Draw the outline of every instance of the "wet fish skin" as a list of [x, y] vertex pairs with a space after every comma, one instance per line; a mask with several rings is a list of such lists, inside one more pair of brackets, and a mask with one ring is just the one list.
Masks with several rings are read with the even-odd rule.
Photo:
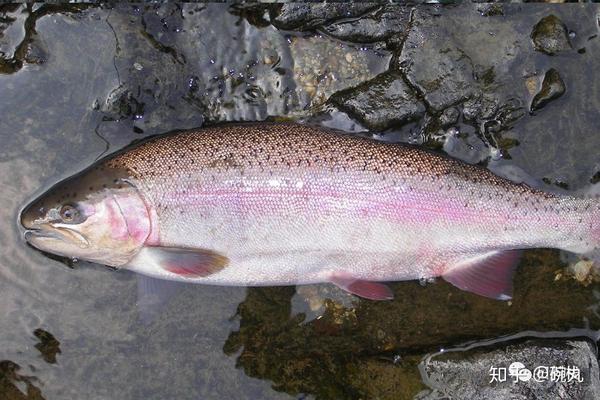
[[[226, 285], [279, 285], [330, 281], [367, 298], [390, 298], [385, 288], [365, 282], [415, 279], [442, 276], [461, 288], [494, 298], [510, 298], [510, 276], [516, 262], [515, 250], [542, 247], [557, 248], [581, 254], [591, 253], [600, 245], [600, 203], [596, 200], [546, 193], [493, 175], [487, 170], [411, 146], [385, 143], [304, 125], [263, 123], [221, 126], [155, 138], [106, 159], [90, 170], [59, 184], [22, 213], [22, 224], [27, 228], [51, 225], [47, 210], [58, 210], [67, 200], [85, 215], [85, 208], [111, 209], [100, 205], [114, 200], [121, 212], [87, 216], [88, 227], [78, 234], [87, 237], [92, 226], [112, 226], [121, 233], [112, 236], [109, 229], [88, 241], [94, 244], [93, 259], [80, 250], [78, 257], [130, 269], [157, 278]], [[47, 240], [42, 249], [64, 255], [68, 250]]]

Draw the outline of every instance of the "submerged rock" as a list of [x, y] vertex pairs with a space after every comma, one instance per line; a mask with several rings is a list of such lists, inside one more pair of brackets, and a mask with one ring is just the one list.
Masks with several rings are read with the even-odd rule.
[[478, 9], [482, 16], [488, 17], [499, 16], [504, 16], [503, 4], [494, 3], [492, 4], [485, 4], [478, 7]]
[[9, 360], [0, 360], [0, 399], [11, 399], [44, 400], [45, 398], [42, 394], [41, 389], [37, 386], [41, 386], [36, 377], [24, 375], [21, 371], [22, 367], [18, 364]]
[[552, 68], [546, 72], [544, 77], [540, 91], [534, 96], [530, 107], [530, 111], [534, 111], [540, 109], [553, 100], [558, 98], [563, 95], [566, 89], [558, 71]]
[[540, 51], [549, 55], [553, 55], [561, 51], [567, 50], [571, 48], [566, 27], [560, 19], [554, 15], [550, 15], [543, 18], [535, 25], [531, 34], [535, 50]]
[[439, 119], [440, 123], [440, 125], [444, 128], [446, 128], [456, 123], [457, 122], [460, 115], [460, 111], [455, 107], [449, 107], [443, 111]]
[[361, 84], [354, 88], [347, 89], [334, 94], [329, 101], [343, 111], [353, 116], [371, 130], [381, 130], [419, 118], [424, 114], [425, 108], [406, 84], [398, 73], [386, 72], [372, 79]]
[[40, 352], [43, 359], [47, 362], [51, 364], [55, 364], [57, 360], [56, 359], [57, 354], [61, 354], [60, 346], [60, 342], [49, 332], [39, 328], [34, 330], [33, 334], [41, 341], [34, 346]]
[[318, 3], [314, 4], [308, 3], [285, 3], [278, 9], [272, 9], [270, 16], [273, 25], [279, 29], [292, 30], [308, 30], [316, 28], [330, 21], [342, 18], [348, 18], [357, 17], [380, 6], [376, 3]]
[[443, 396], [460, 399], [482, 400], [505, 399], [555, 399], [560, 398], [585, 399], [600, 399], [600, 373], [595, 345], [586, 340], [532, 339], [524, 342], [510, 343], [490, 348], [477, 347], [473, 350], [441, 352], [424, 359], [420, 366], [424, 382], [432, 388], [433, 392], [417, 397], [421, 400], [439, 398]]
[[106, 119], [117, 120], [126, 118], [139, 119], [144, 115], [144, 109], [145, 103], [140, 100], [128, 89], [122, 86], [119, 86], [112, 91], [108, 96], [104, 104], [100, 105], [100, 109], [104, 112]]
[[295, 91], [299, 95], [300, 103], [313, 107], [325, 103], [330, 96], [337, 92], [360, 84], [373, 78], [383, 71], [386, 65], [384, 58], [380, 63], [370, 62], [369, 53], [353, 46], [341, 46], [337, 40], [326, 37], [311, 36], [304, 38], [291, 38], [289, 50], [294, 61], [293, 70], [293, 79], [296, 85]]

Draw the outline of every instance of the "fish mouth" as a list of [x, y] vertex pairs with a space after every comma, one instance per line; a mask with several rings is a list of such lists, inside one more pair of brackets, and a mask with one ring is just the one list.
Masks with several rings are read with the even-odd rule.
[[31, 227], [25, 231], [24, 236], [25, 240], [35, 246], [36, 242], [65, 242], [74, 244], [81, 248], [86, 248], [90, 245], [88, 240], [80, 233], [74, 230], [62, 227], [56, 227], [49, 225], [43, 225], [45, 226]]

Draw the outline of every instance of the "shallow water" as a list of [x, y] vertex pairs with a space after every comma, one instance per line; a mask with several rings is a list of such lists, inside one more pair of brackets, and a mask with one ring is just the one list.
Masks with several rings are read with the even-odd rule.
[[[554, 281], [555, 273], [566, 265], [557, 251], [528, 251], [516, 277], [515, 297], [511, 305], [461, 292], [440, 281], [423, 286], [416, 282], [394, 283], [395, 301], [378, 303], [353, 299], [328, 286], [247, 289], [230, 287], [184, 286], [148, 325], [141, 321], [138, 308], [136, 276], [79, 261], [71, 269], [62, 261], [50, 259], [25, 244], [17, 225], [18, 212], [34, 195], [106, 154], [145, 136], [221, 122], [289, 119], [317, 123], [367, 135], [367, 128], [326, 101], [334, 93], [369, 80], [388, 69], [394, 51], [383, 42], [350, 43], [329, 36], [321, 31], [281, 31], [269, 23], [268, 6], [246, 9], [214, 4], [131, 6], [21, 6], [0, 8], [0, 54], [7, 59], [0, 69], [0, 244], [0, 399], [83, 398], [96, 399], [231, 398], [410, 398], [428, 387], [420, 379], [418, 364], [425, 354], [474, 340], [490, 339], [524, 331], [566, 331], [577, 327], [593, 337], [600, 326], [598, 283], [585, 287], [569, 278]], [[548, 190], [585, 190], [600, 170], [598, 120], [599, 99], [597, 6], [579, 5], [561, 8], [505, 6], [501, 16], [485, 17], [475, 6], [432, 9], [442, 16], [436, 25], [451, 32], [469, 54], [475, 72], [489, 80], [484, 91], [499, 98], [498, 109], [484, 121], [460, 119], [444, 129], [431, 122], [430, 109], [424, 118], [389, 126], [379, 139], [420, 143], [469, 162], [481, 162], [500, 174], [531, 181]], [[529, 35], [537, 20], [553, 12], [570, 28], [571, 50], [550, 57], [532, 50]], [[526, 110], [545, 70], [557, 67], [567, 88], [565, 94], [531, 116]], [[494, 66], [494, 77], [484, 73]]]

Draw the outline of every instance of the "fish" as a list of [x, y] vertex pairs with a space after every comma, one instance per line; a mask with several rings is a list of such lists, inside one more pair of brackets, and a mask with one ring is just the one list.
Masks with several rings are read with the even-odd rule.
[[595, 253], [600, 245], [600, 201], [596, 198], [550, 193], [502, 178], [480, 166], [472, 165], [416, 146], [386, 142], [307, 124], [262, 122], [221, 125], [151, 137], [104, 158], [88, 168], [60, 182], [22, 209], [20, 220], [26, 242], [45, 252], [94, 262], [160, 279], [203, 284], [249, 286], [297, 285], [329, 282], [357, 296], [373, 300], [390, 300], [395, 295], [385, 282], [441, 277], [458, 288], [490, 298], [508, 301], [512, 296], [512, 277], [523, 249], [555, 248], [583, 255]]

